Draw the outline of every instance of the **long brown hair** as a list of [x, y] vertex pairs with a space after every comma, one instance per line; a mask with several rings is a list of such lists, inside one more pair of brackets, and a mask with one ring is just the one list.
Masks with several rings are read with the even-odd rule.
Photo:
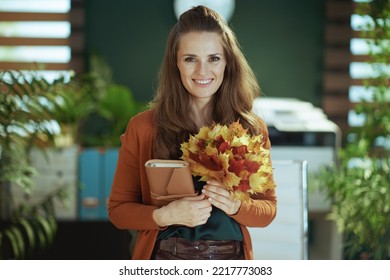
[[220, 35], [227, 64], [225, 70], [223, 82], [208, 104], [212, 109], [212, 122], [223, 124], [229, 124], [237, 120], [252, 134], [260, 133], [261, 128], [256, 116], [252, 111], [252, 104], [255, 97], [260, 95], [260, 89], [256, 77], [243, 54], [235, 35], [223, 18], [216, 12], [204, 6], [197, 6], [183, 13], [176, 24], [172, 28], [168, 38], [165, 53], [159, 75], [159, 84], [154, 99], [148, 106], [155, 111], [156, 135], [154, 150], [154, 157], [159, 158], [173, 159], [181, 157], [180, 143], [187, 140], [190, 134], [197, 133], [196, 125], [188, 116], [190, 109], [190, 94], [183, 94], [187, 91], [182, 84], [177, 64], [177, 54], [179, 41], [182, 35], [193, 31], [214, 32]]

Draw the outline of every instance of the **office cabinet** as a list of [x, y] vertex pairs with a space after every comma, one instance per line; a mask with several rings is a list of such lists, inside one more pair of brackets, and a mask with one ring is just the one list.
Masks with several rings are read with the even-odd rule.
[[79, 204], [79, 220], [108, 220], [107, 204], [118, 156], [118, 148], [105, 149], [89, 148], [81, 150], [79, 157], [79, 175], [78, 175], [81, 186], [79, 192], [78, 200]]
[[251, 235], [253, 249], [254, 259], [261, 260], [303, 260], [308, 259], [308, 220], [307, 197], [307, 161], [279, 160], [275, 160], [273, 163], [273, 173], [276, 186], [275, 190], [277, 197], [277, 215], [270, 225], [263, 228], [248, 228]]
[[326, 217], [330, 210], [330, 202], [326, 200], [326, 195], [321, 191], [311, 188], [312, 184], [311, 180], [319, 169], [334, 162], [336, 158], [338, 150], [341, 144], [341, 133], [339, 127], [334, 123], [328, 119], [321, 109], [314, 106], [310, 103], [292, 98], [260, 98], [255, 100], [254, 105], [254, 110], [259, 116], [263, 118], [267, 125], [272, 146], [271, 151], [271, 158], [273, 161], [280, 160], [290, 160], [307, 161], [308, 177], [308, 206], [309, 230], [309, 259], [342, 259], [342, 237], [337, 230], [335, 222], [329, 221]]

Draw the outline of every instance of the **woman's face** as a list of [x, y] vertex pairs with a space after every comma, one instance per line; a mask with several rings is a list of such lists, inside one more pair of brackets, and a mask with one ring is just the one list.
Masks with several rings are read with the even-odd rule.
[[177, 56], [177, 64], [180, 74], [182, 83], [186, 90], [195, 98], [203, 101], [208, 102], [213, 94], [218, 90], [222, 83], [224, 76], [224, 72], [226, 65], [226, 61], [222, 45], [218, 34], [213, 32], [192, 32], [182, 35], [179, 41]]

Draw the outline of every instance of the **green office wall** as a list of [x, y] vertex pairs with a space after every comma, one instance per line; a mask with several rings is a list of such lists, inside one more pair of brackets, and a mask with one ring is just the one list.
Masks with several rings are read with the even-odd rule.
[[[324, 22], [324, 0], [303, 0], [299, 1], [283, 0], [276, 1], [254, 0], [236, 0], [236, 8], [230, 23], [239, 40], [243, 50], [249, 62], [255, 71], [264, 95], [271, 97], [292, 97], [311, 102], [316, 105], [320, 105], [322, 89]], [[173, 7], [173, 1], [163, 0], [136, 1], [120, 0], [107, 1], [102, 0], [87, 1], [86, 12], [86, 41], [87, 53], [96, 53], [104, 57], [112, 69], [114, 80], [131, 88], [136, 99], [140, 101], [147, 101], [151, 99], [157, 82], [157, 75], [165, 47], [165, 42], [171, 26], [176, 22]]]

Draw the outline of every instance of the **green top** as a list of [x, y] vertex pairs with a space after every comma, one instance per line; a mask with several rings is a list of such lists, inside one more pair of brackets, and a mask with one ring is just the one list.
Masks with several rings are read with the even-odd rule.
[[[158, 239], [166, 239], [170, 237], [179, 237], [184, 238], [191, 241], [200, 240], [235, 240], [242, 241], [243, 239], [242, 233], [239, 224], [235, 220], [230, 217], [223, 211], [213, 206], [212, 209], [211, 215], [206, 223], [192, 228], [184, 226], [170, 226], [166, 229], [159, 232]], [[194, 177], [194, 185], [199, 194], [206, 182], [198, 181], [199, 177]]]

